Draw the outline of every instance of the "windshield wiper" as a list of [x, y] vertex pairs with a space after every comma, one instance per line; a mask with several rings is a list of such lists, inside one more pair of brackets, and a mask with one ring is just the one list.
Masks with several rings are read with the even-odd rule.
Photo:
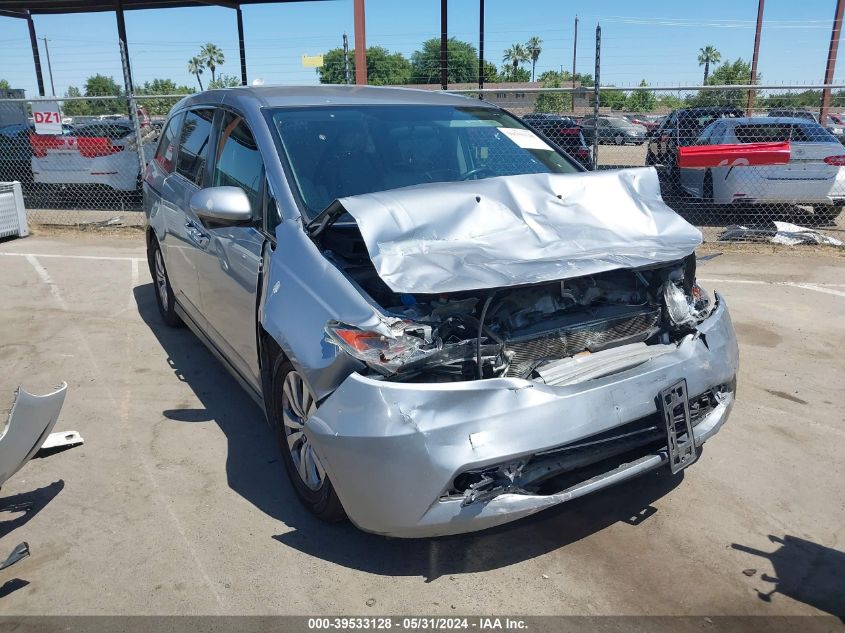
[[343, 206], [337, 198], [331, 204], [322, 211], [309, 222], [304, 227], [307, 234], [311, 237], [315, 237], [331, 226], [345, 211]]

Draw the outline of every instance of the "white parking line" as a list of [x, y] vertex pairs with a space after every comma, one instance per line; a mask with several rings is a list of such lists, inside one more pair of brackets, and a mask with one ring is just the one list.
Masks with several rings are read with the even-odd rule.
[[29, 262], [42, 281], [47, 285], [52, 296], [61, 309], [66, 312], [68, 311], [68, 306], [60, 292], [59, 288], [52, 279], [48, 272], [38, 260], [35, 255], [29, 254], [25, 256], [27, 261]]
[[108, 256], [72, 255], [56, 254], [34, 253], [0, 252], [0, 256], [4, 256], [23, 257], [27, 258], [31, 257], [44, 258], [61, 258], [85, 260], [118, 261], [134, 261], [132, 262], [146, 261], [146, 258], [142, 257]]
[[757, 285], [786, 286], [798, 288], [832, 295], [841, 297], [845, 297], [845, 291], [837, 290], [832, 286], [842, 287], [842, 284], [817, 284], [802, 282], [778, 281], [749, 280], [721, 278], [699, 278], [699, 280], [708, 283], [721, 283], [736, 284]]

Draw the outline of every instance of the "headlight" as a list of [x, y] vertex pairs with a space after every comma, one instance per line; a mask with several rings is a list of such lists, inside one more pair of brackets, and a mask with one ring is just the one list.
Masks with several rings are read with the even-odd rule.
[[707, 292], [696, 283], [692, 285], [691, 295], [687, 293], [673, 281], [666, 281], [663, 287], [663, 296], [669, 318], [673, 324], [679, 327], [686, 326], [694, 326], [707, 318], [712, 310], [712, 302]]
[[400, 320], [390, 325], [390, 334], [361, 329], [354, 326], [334, 321], [328, 322], [325, 329], [329, 341], [351, 356], [363, 362], [376, 371], [387, 376], [395, 374], [411, 365], [417, 365], [429, 356], [442, 348], [442, 342], [438, 339], [432, 340], [431, 327]]

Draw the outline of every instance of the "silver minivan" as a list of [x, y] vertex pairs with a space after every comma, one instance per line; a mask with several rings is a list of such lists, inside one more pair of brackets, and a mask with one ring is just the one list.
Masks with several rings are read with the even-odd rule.
[[725, 301], [697, 284], [695, 253], [702, 235], [663, 203], [654, 168], [587, 172], [552, 143], [500, 108], [476, 99], [408, 89], [338, 86], [239, 88], [209, 91], [185, 98], [173, 108], [143, 182], [149, 263], [161, 316], [168, 325], [187, 324], [266, 411], [296, 495], [316, 515], [327, 520], [349, 519], [365, 531], [404, 537], [459, 533], [502, 524], [661, 467], [677, 473], [697, 460], [702, 444], [719, 430], [733, 407], [738, 360], [737, 344]]

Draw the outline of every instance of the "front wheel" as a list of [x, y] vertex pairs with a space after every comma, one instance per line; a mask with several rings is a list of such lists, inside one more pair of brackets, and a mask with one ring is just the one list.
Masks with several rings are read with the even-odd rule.
[[614, 141], [616, 145], [624, 145], [625, 143], [625, 139], [622, 135], [618, 134], [614, 137]]
[[272, 380], [272, 422], [288, 476], [299, 499], [306, 508], [320, 519], [333, 522], [345, 519], [346, 515], [321, 460], [305, 433], [305, 422], [316, 410], [316, 399], [304, 379], [280, 353], [274, 365]]

